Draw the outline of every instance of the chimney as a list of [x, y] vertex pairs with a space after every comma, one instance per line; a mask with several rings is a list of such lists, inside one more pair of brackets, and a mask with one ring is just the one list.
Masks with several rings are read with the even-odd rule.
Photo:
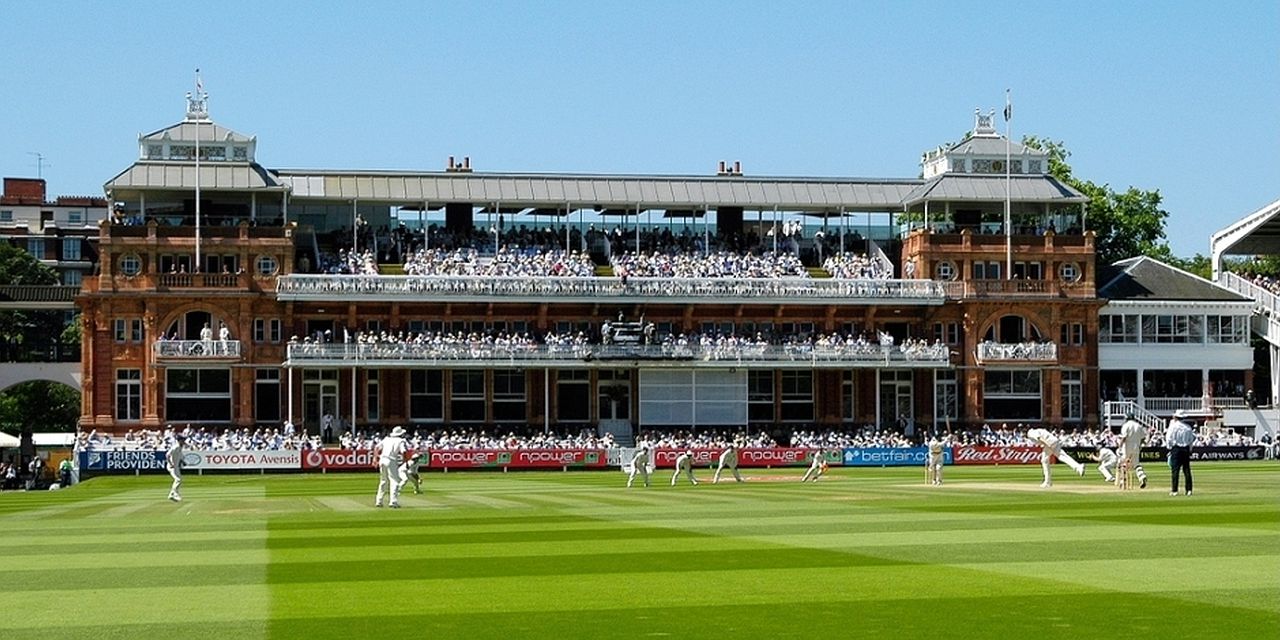
[[448, 158], [446, 170], [451, 171], [455, 170], [455, 158], [451, 154]]
[[717, 175], [722, 176], [726, 174], [726, 161], [721, 160], [718, 164], [718, 170]]
[[469, 156], [464, 156], [462, 170], [468, 172], [471, 170], [470, 164], [470, 160]]
[[740, 176], [742, 175], [741, 165], [741, 161], [734, 161], [733, 168], [733, 174]]

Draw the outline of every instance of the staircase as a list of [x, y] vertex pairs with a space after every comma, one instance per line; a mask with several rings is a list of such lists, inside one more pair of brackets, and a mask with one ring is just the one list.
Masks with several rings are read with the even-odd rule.
[[1114, 429], [1123, 423], [1127, 414], [1132, 413], [1135, 419], [1146, 428], [1147, 432], [1162, 432], [1165, 427], [1165, 421], [1157, 415], [1140, 406], [1134, 401], [1112, 401], [1104, 402], [1102, 421], [1105, 426]]

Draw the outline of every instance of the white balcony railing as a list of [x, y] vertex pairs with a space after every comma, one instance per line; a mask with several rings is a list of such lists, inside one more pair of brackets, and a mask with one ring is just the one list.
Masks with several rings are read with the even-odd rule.
[[296, 275], [277, 278], [277, 298], [281, 300], [453, 300], [501, 298], [505, 301], [544, 301], [548, 299], [599, 301], [641, 298], [671, 300], [778, 300], [793, 304], [843, 302], [894, 299], [942, 305], [946, 298], [945, 283], [927, 280], [860, 280], [791, 278], [783, 279], [692, 279], [589, 277], [584, 278], [550, 277]]
[[983, 342], [978, 345], [977, 358], [980, 362], [995, 361], [1045, 362], [1057, 362], [1057, 345], [1053, 343], [1005, 343]]
[[153, 352], [157, 359], [187, 360], [241, 358], [241, 343], [237, 340], [160, 340], [153, 343]]
[[770, 363], [791, 363], [819, 366], [830, 364], [877, 366], [949, 366], [950, 352], [945, 345], [894, 346], [858, 345], [839, 347], [756, 345], [725, 347], [693, 345], [683, 346], [648, 345], [582, 345], [565, 347], [541, 345], [505, 347], [482, 344], [421, 345], [417, 344], [334, 344], [293, 343], [288, 346], [288, 360], [293, 364], [340, 363], [346, 365], [359, 363], [385, 366], [418, 365], [452, 365], [461, 361], [482, 364], [550, 363], [571, 361], [592, 362], [624, 360], [662, 362], [703, 362], [729, 364]]

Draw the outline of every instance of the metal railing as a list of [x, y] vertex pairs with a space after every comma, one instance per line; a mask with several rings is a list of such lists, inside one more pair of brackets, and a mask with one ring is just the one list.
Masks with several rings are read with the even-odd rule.
[[1041, 343], [1005, 343], [983, 342], [978, 345], [977, 352], [978, 361], [1016, 361], [1039, 362], [1055, 362], [1058, 357], [1056, 344], [1051, 342]]
[[666, 362], [710, 362], [727, 364], [772, 363], [841, 364], [875, 366], [949, 366], [951, 352], [942, 344], [911, 346], [854, 345], [842, 347], [824, 347], [804, 345], [753, 345], [730, 347], [691, 345], [592, 345], [556, 346], [540, 345], [502, 346], [483, 344], [429, 344], [291, 343], [288, 347], [288, 358], [291, 363], [331, 362], [383, 364], [417, 363], [428, 365], [462, 361], [497, 363], [531, 363], [561, 361], [601, 361], [620, 360]]
[[235, 288], [241, 285], [241, 277], [236, 274], [202, 274], [180, 273], [166, 273], [158, 275], [158, 286], [174, 288]]
[[276, 284], [278, 300], [325, 300], [353, 298], [374, 300], [495, 298], [516, 301], [523, 298], [534, 302], [554, 298], [592, 301], [639, 298], [672, 300], [693, 299], [784, 300], [791, 304], [843, 302], [893, 299], [938, 304], [945, 302], [946, 288], [943, 283], [927, 280], [858, 280], [789, 278], [783, 279], [688, 279], [595, 277], [425, 276], [297, 275], [279, 277]]
[[153, 352], [157, 359], [204, 359], [237, 358], [241, 357], [241, 344], [239, 340], [160, 340], [153, 343]]

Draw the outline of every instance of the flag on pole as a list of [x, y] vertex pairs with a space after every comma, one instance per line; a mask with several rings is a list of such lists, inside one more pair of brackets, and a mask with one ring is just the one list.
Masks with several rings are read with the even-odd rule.
[[1010, 122], [1012, 115], [1012, 110], [1011, 99], [1009, 90], [1006, 90], [1006, 105], [1003, 113], [1005, 122]]
[[[196, 89], [197, 93], [203, 93], [203, 86], [199, 68], [196, 68]], [[1006, 121], [1007, 119], [1007, 111], [1006, 109]]]

